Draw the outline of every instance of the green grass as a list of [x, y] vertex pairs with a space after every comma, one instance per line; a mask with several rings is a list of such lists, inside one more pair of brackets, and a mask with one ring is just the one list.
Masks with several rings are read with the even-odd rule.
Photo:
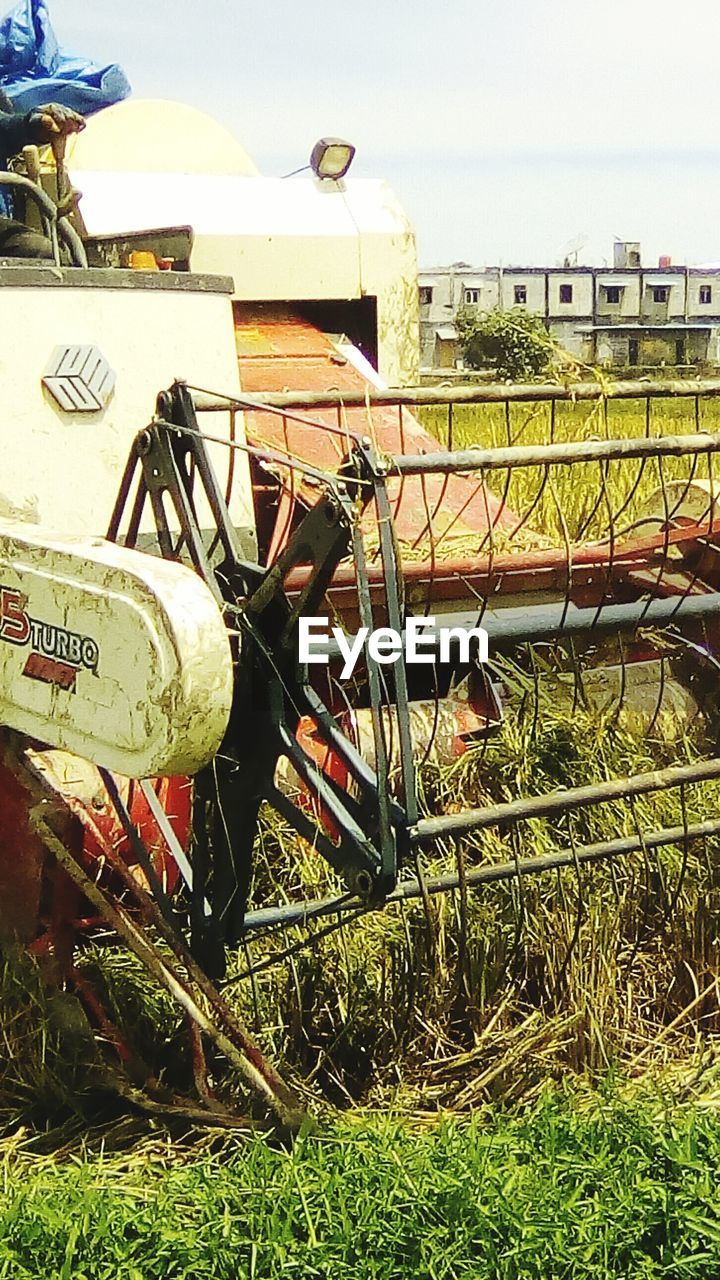
[[446, 406], [425, 407], [414, 411], [442, 443], [457, 449], [479, 444], [487, 448], [599, 438], [613, 439], [642, 435], [687, 434], [699, 429], [716, 432], [720, 423], [720, 397], [700, 397], [697, 416], [694, 396], [648, 400], [618, 400], [570, 402], [558, 401], [553, 407], [549, 402], [501, 404], [452, 405], [450, 415]]
[[[662, 502], [657, 496], [667, 482], [711, 479], [720, 494], [720, 464], [715, 456], [690, 457], [552, 466], [545, 475], [541, 468], [521, 468], [487, 474], [487, 485], [520, 519], [531, 513], [527, 528], [523, 524], [522, 539], [510, 537], [508, 547], [499, 533], [486, 541], [483, 551], [525, 549], [527, 530], [533, 530], [561, 546], [566, 536], [581, 541], [598, 540], [625, 530], [649, 503], [662, 512]], [[458, 450], [475, 444], [489, 448], [643, 436], [691, 434], [699, 430], [716, 433], [720, 428], [720, 398], [700, 399], [697, 412], [693, 396], [674, 399], [564, 403], [462, 405], [429, 407], [417, 411], [423, 425], [444, 444]]]
[[224, 1145], [213, 1154], [170, 1156], [160, 1145], [143, 1155], [77, 1157], [66, 1164], [32, 1163], [15, 1153], [6, 1155], [4, 1192], [0, 1208], [0, 1278], [9, 1280], [227, 1280], [331, 1277], [382, 1280], [411, 1277], [435, 1280], [608, 1280], [612, 1277], [673, 1280], [708, 1280], [720, 1274], [720, 1125], [715, 1111], [649, 1094], [628, 1097], [609, 1087], [601, 1094], [577, 1097], [567, 1091], [547, 1092], [535, 1108], [518, 1115], [480, 1113], [464, 1124], [448, 1120], [426, 1130], [411, 1130], [396, 1118], [372, 1119], [299, 1140], [290, 1152], [263, 1139]]

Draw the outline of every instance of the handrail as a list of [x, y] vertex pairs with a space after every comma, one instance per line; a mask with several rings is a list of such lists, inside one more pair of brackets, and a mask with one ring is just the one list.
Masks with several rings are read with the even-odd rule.
[[195, 395], [196, 409], [204, 411], [227, 411], [228, 407], [259, 409], [324, 409], [372, 406], [420, 406], [517, 402], [618, 400], [648, 398], [671, 398], [687, 396], [720, 396], [720, 378], [688, 379], [631, 380], [569, 384], [551, 383], [527, 383], [521, 384], [499, 383], [451, 387], [437, 386], [337, 391], [253, 392], [229, 402], [226, 398]]

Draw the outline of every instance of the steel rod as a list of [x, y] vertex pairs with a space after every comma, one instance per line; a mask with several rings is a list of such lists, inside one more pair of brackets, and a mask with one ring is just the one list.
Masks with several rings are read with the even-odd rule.
[[[720, 613], [720, 592], [694, 595], [674, 596], [581, 608], [571, 603], [560, 601], [547, 604], [484, 610], [481, 621], [479, 608], [470, 613], [438, 614], [433, 626], [425, 626], [422, 637], [423, 653], [429, 655], [440, 650], [441, 634], [446, 629], [471, 632], [480, 625], [487, 633], [490, 659], [494, 648], [546, 640], [562, 640], [564, 636], [620, 630], [630, 630], [637, 627], [664, 627], [680, 621], [686, 623]], [[339, 642], [331, 635], [326, 639], [325, 652], [330, 661], [338, 660], [344, 655]], [[406, 645], [406, 632], [402, 631], [401, 638], [404, 653]], [[346, 635], [346, 647], [351, 638]]]
[[695, 455], [720, 452], [720, 434], [696, 432], [684, 435], [573, 442], [530, 446], [517, 446], [487, 449], [477, 447], [451, 452], [446, 451], [416, 455], [402, 455], [386, 460], [389, 473], [403, 475], [438, 474], [484, 470], [495, 470], [516, 467], [544, 467], [554, 464], [565, 465], [618, 459], [649, 458]]
[[[720, 818], [677, 827], [660, 829], [637, 836], [624, 837], [523, 860], [486, 865], [468, 870], [465, 874], [465, 883], [472, 887], [514, 879], [518, 875], [530, 875], [608, 859], [696, 839], [720, 836]], [[246, 914], [244, 929], [248, 932], [307, 924], [316, 919], [347, 912], [356, 912], [363, 907], [360, 899], [334, 896], [301, 903], [261, 909]], [[460, 876], [455, 872], [427, 879], [422, 888], [416, 879], [400, 882], [395, 889], [379, 906], [420, 898], [425, 893], [432, 896], [460, 888]]]
[[[699, 595], [675, 596], [588, 608], [580, 608], [571, 603], [558, 602], [553, 604], [493, 610], [486, 610], [482, 618], [482, 626], [488, 632], [489, 646], [557, 639], [567, 635], [612, 630], [627, 630], [635, 627], [666, 626], [680, 620], [686, 623], [693, 619], [699, 619], [720, 612], [720, 593], [713, 592]], [[478, 625], [476, 612], [472, 625]]]
[[134, 919], [119, 901], [115, 901], [93, 880], [47, 824], [38, 817], [33, 826], [42, 842], [92, 905], [140, 961], [145, 969], [173, 998], [243, 1077], [252, 1090], [268, 1104], [280, 1120], [292, 1130], [298, 1129], [307, 1118], [301, 1104], [290, 1088], [266, 1060], [260, 1050], [238, 1021], [234, 1020], [234, 1036], [230, 1037], [220, 1021], [213, 1018], [213, 1009], [207, 1010], [199, 997], [206, 993], [196, 991], [192, 975], [184, 978], [171, 958], [166, 958], [157, 947], [141, 921]]
[[[451, 387], [436, 385], [340, 392], [261, 392], [243, 395], [232, 401], [238, 408], [308, 409], [375, 406], [464, 404], [542, 401], [588, 401], [604, 399], [619, 400], [653, 397], [720, 396], [720, 379], [674, 379], [649, 381], [635, 379], [603, 384], [590, 382], [566, 386], [553, 383], [510, 384], [492, 383]], [[210, 395], [195, 395], [196, 409], [202, 412], [227, 410], [230, 400]]]
[[[181, 424], [174, 424], [157, 418], [152, 425], [171, 434], [188, 436], [204, 440], [204, 442], [220, 445], [237, 452], [243, 452], [258, 458], [262, 462], [268, 463], [298, 471], [326, 484], [332, 489], [344, 478], [335, 473], [329, 473], [318, 469], [291, 454], [285, 454], [269, 448], [252, 445], [240, 440], [231, 440], [194, 429]], [[362, 478], [353, 479], [353, 483], [361, 485], [370, 483]]]
[[[653, 832], [614, 839], [555, 853], [522, 860], [519, 865], [521, 875], [537, 874], [550, 870], [601, 860], [696, 839], [720, 835], [720, 819], [712, 819], [685, 826], [659, 829]], [[468, 885], [480, 885], [514, 878], [518, 872], [518, 864], [512, 861], [467, 870], [465, 878]], [[426, 882], [427, 892], [433, 895], [460, 887], [458, 873], [449, 873], [443, 876], [433, 877]], [[398, 901], [420, 896], [420, 888], [414, 880], [400, 883], [387, 901]]]
[[408, 832], [411, 845], [420, 845], [435, 841], [443, 837], [451, 837], [531, 818], [552, 816], [594, 804], [646, 794], [651, 792], [720, 778], [720, 758], [714, 758], [689, 765], [675, 766], [575, 788], [564, 789], [544, 794], [467, 810], [461, 813], [422, 819]]

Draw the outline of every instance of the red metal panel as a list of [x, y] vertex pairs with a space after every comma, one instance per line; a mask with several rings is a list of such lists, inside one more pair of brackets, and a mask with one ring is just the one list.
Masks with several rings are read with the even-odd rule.
[[0, 946], [15, 942], [28, 943], [35, 937], [38, 930], [42, 879], [45, 857], [41, 844], [30, 828], [30, 814], [32, 799], [22, 786], [10, 760], [2, 757], [0, 764]]
[[[340, 356], [326, 334], [282, 304], [262, 304], [237, 310], [236, 339], [242, 387], [249, 392], [276, 391], [362, 391], [369, 386], [360, 371]], [[487, 533], [488, 528], [511, 528], [517, 520], [476, 478], [441, 475], [389, 480], [389, 490], [394, 509], [396, 532], [401, 542], [412, 544], [420, 537], [430, 541], [427, 532], [429, 522], [437, 535], [453, 525], [444, 542], [449, 555], [453, 544]], [[312, 410], [313, 423], [345, 428], [354, 435], [371, 437], [379, 451], [387, 454], [432, 452], [443, 447], [406, 408], [351, 408], [339, 414], [334, 410]], [[342, 437], [319, 426], [297, 423], [286, 417], [253, 411], [245, 416], [250, 439], [282, 450], [323, 470], [336, 471], [348, 447]], [[295, 478], [295, 492], [309, 503], [316, 501], [317, 490]]]

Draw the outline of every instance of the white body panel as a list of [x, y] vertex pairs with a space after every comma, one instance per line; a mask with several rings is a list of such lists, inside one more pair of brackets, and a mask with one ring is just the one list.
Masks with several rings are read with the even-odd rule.
[[[105, 534], [134, 437], [153, 418], [157, 394], [179, 378], [231, 395], [240, 391], [231, 304], [227, 293], [172, 287], [172, 279], [140, 279], [145, 273], [57, 271], [47, 268], [0, 270], [0, 325], [7, 338], [0, 348], [0, 379], [3, 389], [3, 413], [0, 422], [0, 517], [46, 525], [60, 535]], [[115, 375], [114, 391], [106, 406], [94, 413], [64, 412], [41, 383], [52, 351], [64, 344], [97, 345]], [[236, 452], [232, 515], [235, 523], [252, 542], [254, 525], [247, 457]], [[221, 483], [228, 470], [227, 449], [215, 445], [213, 456]], [[204, 425], [216, 435], [228, 432], [226, 417], [216, 414]], [[245, 438], [240, 414], [235, 424], [239, 439]], [[88, 281], [74, 286], [73, 275]], [[154, 526], [147, 520], [142, 529], [147, 533]]]
[[412, 225], [386, 182], [349, 177], [342, 182], [320, 181], [310, 174], [288, 179], [261, 177], [237, 141], [209, 117], [176, 103], [130, 99], [90, 118], [85, 131], [70, 141], [67, 162], [73, 182], [82, 191], [81, 218], [91, 237], [180, 225], [191, 225], [195, 237], [191, 263], [193, 271], [226, 274], [234, 279], [234, 296], [243, 302], [345, 301], [369, 297], [377, 299], [378, 372], [389, 386], [418, 380], [418, 314], [416, 250]]
[[241, 301], [351, 300], [367, 296], [377, 298], [379, 372], [388, 385], [399, 385], [416, 379], [418, 359], [418, 313], [416, 248], [412, 227], [386, 182], [364, 179], [335, 183], [306, 178], [284, 180], [260, 177], [72, 170], [73, 182], [83, 191], [82, 216], [89, 235], [108, 235], [173, 225], [190, 225], [195, 235], [191, 261], [193, 271], [230, 275], [234, 282], [234, 296]]
[[69, 136], [67, 147], [67, 160], [76, 168], [134, 171], [189, 172], [207, 174], [257, 174], [257, 168], [243, 147], [230, 131], [205, 113], [186, 104], [162, 99], [140, 99], [132, 97], [94, 114], [88, 119], [88, 126], [82, 133]]
[[95, 539], [61, 543], [43, 530], [21, 534], [16, 524], [0, 521], [0, 723], [129, 777], [192, 774], [215, 756], [230, 717], [233, 684], [230, 646], [223, 618], [209, 589], [195, 573], [179, 565]]

